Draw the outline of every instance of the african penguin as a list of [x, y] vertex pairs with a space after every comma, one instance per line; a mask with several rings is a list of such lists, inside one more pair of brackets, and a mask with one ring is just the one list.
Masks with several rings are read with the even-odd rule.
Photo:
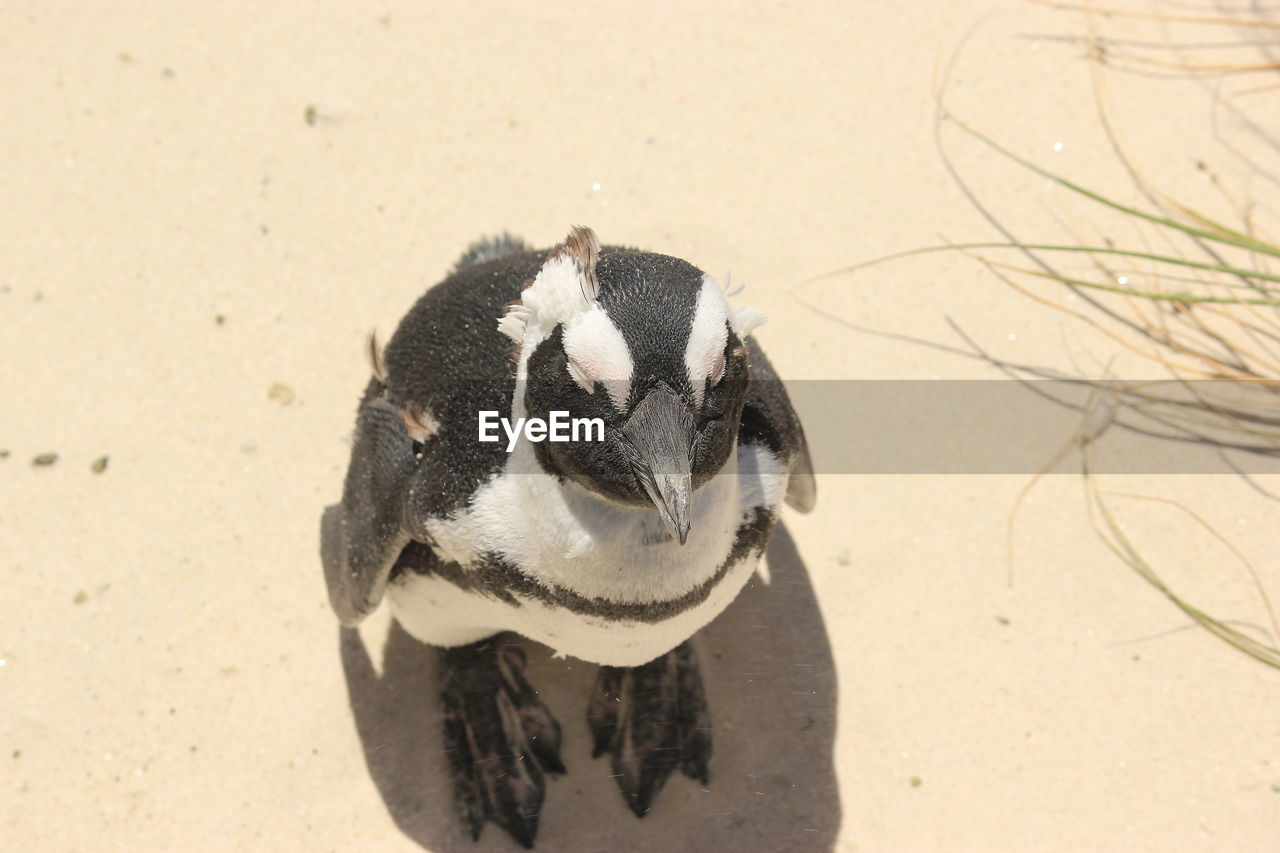
[[[341, 504], [325, 514], [321, 548], [330, 601], [343, 625], [353, 626], [388, 597], [393, 615], [411, 636], [442, 649], [445, 735], [459, 809], [476, 839], [486, 819], [496, 821], [525, 846], [532, 846], [545, 789], [544, 774], [562, 772], [559, 724], [525, 679], [517, 634], [602, 667], [587, 713], [596, 756], [608, 752], [627, 804], [642, 817], [674, 768], [706, 783], [711, 727], [690, 637], [730, 604], [755, 569], [783, 500], [807, 513], [813, 506], [816, 486], [801, 426], [780, 382], [750, 332], [765, 319], [754, 309], [731, 306], [720, 282], [681, 259], [598, 243], [592, 230], [578, 227], [558, 247], [535, 251], [507, 235], [471, 246], [450, 276], [424, 293], [380, 354], [373, 343], [374, 374], [361, 401]], [[557, 416], [585, 425], [552, 441]], [[505, 423], [494, 440], [480, 440], [496, 420]]]

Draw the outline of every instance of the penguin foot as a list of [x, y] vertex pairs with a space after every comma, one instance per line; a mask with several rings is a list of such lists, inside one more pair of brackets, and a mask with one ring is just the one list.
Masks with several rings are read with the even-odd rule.
[[636, 668], [602, 667], [587, 714], [594, 741], [593, 758], [610, 751], [613, 773], [630, 808], [639, 817], [644, 817], [672, 771], [678, 767], [685, 775], [705, 785], [708, 781], [708, 765], [711, 753], [711, 727], [702, 680], [692, 646], [687, 641], [664, 656]]
[[527, 659], [514, 634], [500, 634], [475, 644], [442, 650], [444, 677], [442, 693], [445, 745], [453, 775], [456, 806], [476, 841], [486, 820], [494, 821], [526, 848], [533, 846], [545, 790], [545, 773], [565, 773], [559, 752], [561, 735], [560, 725], [522, 675]]

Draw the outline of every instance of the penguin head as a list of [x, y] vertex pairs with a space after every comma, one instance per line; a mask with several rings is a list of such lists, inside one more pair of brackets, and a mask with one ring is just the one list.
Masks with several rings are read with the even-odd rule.
[[499, 329], [512, 338], [517, 365], [517, 415], [550, 420], [552, 412], [568, 412], [570, 418], [600, 419], [604, 436], [584, 430], [576, 440], [535, 443], [537, 459], [544, 469], [620, 503], [655, 506], [673, 537], [683, 545], [689, 535], [692, 493], [721, 469], [734, 450], [749, 380], [745, 336], [765, 318], [752, 308], [730, 308], [724, 286], [682, 259], [634, 250], [599, 246], [592, 230], [578, 227], [547, 256], [542, 268], [499, 322]]

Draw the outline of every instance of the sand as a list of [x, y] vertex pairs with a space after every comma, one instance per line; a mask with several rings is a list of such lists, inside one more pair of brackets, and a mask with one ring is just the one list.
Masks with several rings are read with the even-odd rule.
[[[771, 316], [758, 336], [787, 380], [1000, 378], [991, 365], [836, 322], [957, 345], [948, 318], [999, 356], [1069, 370], [1120, 348], [1002, 284], [978, 264], [953, 255], [895, 263], [794, 291], [804, 279], [891, 251], [997, 235], [948, 171], [935, 139], [936, 81], [956, 55], [946, 106], [1012, 148], [1085, 182], [1129, 188], [1098, 126], [1084, 46], [1055, 38], [1085, 32], [1081, 18], [1033, 5], [1004, 3], [724, 4], [26, 4], [0, 10], [0, 342], [0, 590], [0, 845], [11, 850], [498, 850], [512, 847], [494, 826], [472, 847], [450, 811], [438, 748], [434, 659], [376, 618], [342, 635], [325, 599], [316, 541], [321, 510], [339, 497], [370, 328], [385, 334], [473, 237], [505, 227], [543, 246], [584, 222], [606, 239], [677, 255], [748, 285], [743, 298]], [[822, 475], [816, 513], [788, 516], [769, 553], [769, 571], [699, 640], [717, 732], [710, 790], [675, 777], [642, 823], [623, 807], [604, 760], [590, 760], [582, 711], [592, 668], [531, 649], [532, 671], [565, 725], [568, 775], [549, 784], [539, 850], [1267, 850], [1280, 835], [1280, 685], [1276, 673], [1208, 636], [1122, 564], [1091, 533], [1078, 476], [1049, 476], [1032, 492], [1018, 519], [1015, 585], [1008, 586], [1004, 522], [1028, 471], [1000, 475]], [[1112, 81], [1126, 137], [1164, 186], [1230, 214], [1194, 160], [1207, 160], [1275, 222], [1275, 189], [1224, 147], [1241, 125], [1211, 108], [1215, 83], [1121, 74]], [[1123, 505], [1130, 531], [1205, 610], [1255, 625], [1263, 619], [1252, 583], [1224, 548], [1166, 505]], [[1091, 210], [951, 128], [942, 135], [959, 176], [1022, 237], [1099, 232]], [[1128, 475], [1116, 487], [1185, 501], [1230, 536], [1278, 592], [1276, 504], [1233, 477]], [[1117, 32], [1208, 42], [1233, 32], [1110, 21]], [[1143, 361], [1121, 355], [1115, 369], [1142, 372]], [[1043, 436], [1046, 456], [1070, 433]]]

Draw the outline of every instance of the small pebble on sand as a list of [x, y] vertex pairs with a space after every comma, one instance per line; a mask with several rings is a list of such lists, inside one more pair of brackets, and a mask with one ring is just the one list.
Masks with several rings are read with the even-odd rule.
[[291, 387], [280, 382], [276, 382], [271, 385], [268, 391], [268, 395], [269, 399], [274, 400], [285, 406], [292, 404], [296, 398], [295, 393]]

